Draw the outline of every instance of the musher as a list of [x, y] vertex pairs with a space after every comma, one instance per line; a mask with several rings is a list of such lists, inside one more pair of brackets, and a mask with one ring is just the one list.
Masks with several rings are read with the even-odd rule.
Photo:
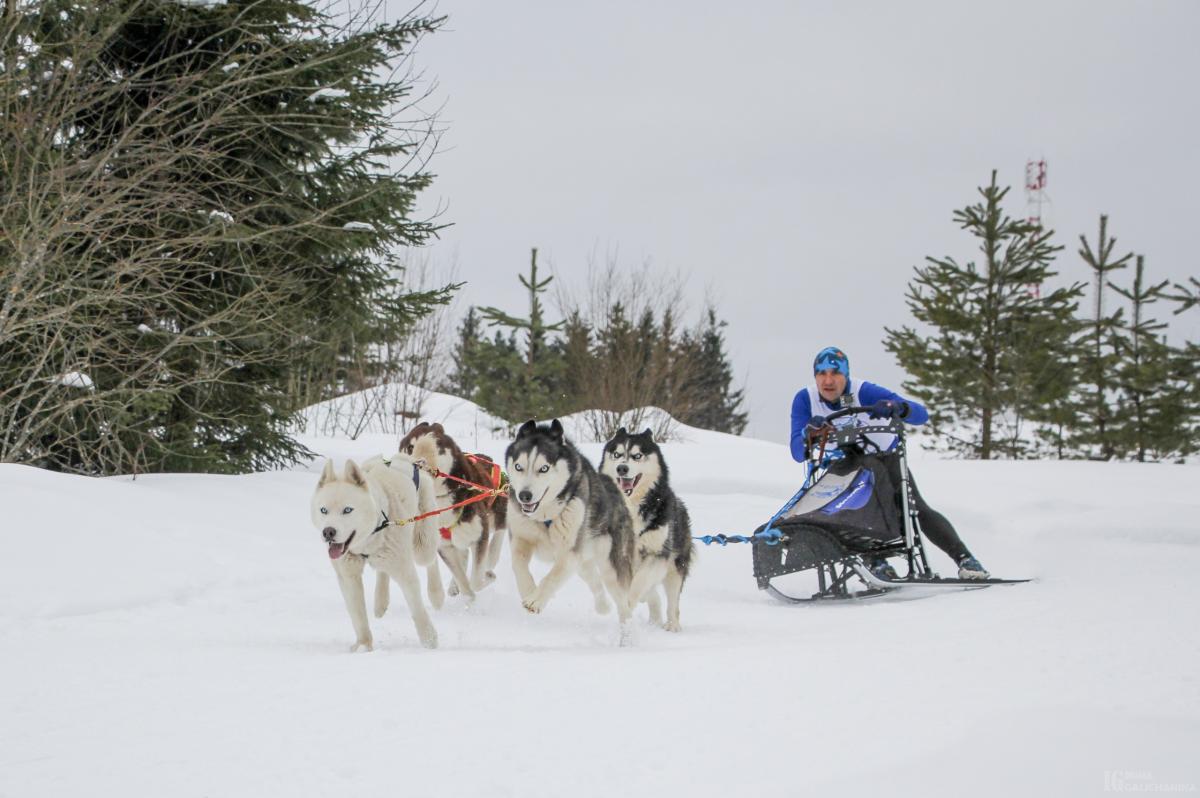
[[[792, 404], [791, 452], [794, 460], [804, 463], [807, 459], [809, 441], [827, 425], [826, 415], [848, 406], [870, 407], [869, 417], [880, 419], [898, 417], [908, 424], [921, 425], [928, 421], [928, 411], [919, 403], [905, 398], [884, 387], [866, 381], [851, 383], [848, 359], [841, 349], [828, 347], [817, 353], [813, 365], [815, 386], [802, 389], [796, 394]], [[928, 506], [920, 495], [910, 469], [909, 476], [910, 499], [916, 510], [921, 529], [927, 538], [951, 557], [958, 566], [958, 577], [966, 579], [985, 579], [989, 574], [967, 548], [946, 518]], [[867, 561], [868, 567], [880, 578], [895, 579], [899, 576], [884, 557], [876, 557]], [[883, 460], [894, 483], [898, 485], [900, 479], [898, 458], [886, 456]], [[896, 437], [871, 434], [871, 438], [885, 451], [895, 447]], [[857, 423], [862, 423], [860, 416], [855, 416]]]

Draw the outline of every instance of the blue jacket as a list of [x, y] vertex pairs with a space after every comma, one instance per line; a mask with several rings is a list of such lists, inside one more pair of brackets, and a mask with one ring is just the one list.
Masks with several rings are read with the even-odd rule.
[[[813, 397], [810, 397], [810, 388], [805, 388], [797, 392], [792, 403], [791, 451], [794, 460], [801, 462], [806, 461], [805, 440], [807, 422], [815, 415], [827, 415], [839, 409], [838, 405], [831, 405], [825, 402], [817, 392], [815, 399], [817, 408], [814, 412]], [[858, 395], [861, 405], [868, 406], [880, 400], [889, 400], [897, 402], [906, 402], [909, 406], [909, 413], [903, 420], [908, 424], [921, 425], [927, 422], [929, 417], [926, 408], [921, 404], [901, 396], [884, 387], [865, 381], [858, 386]], [[847, 380], [846, 393], [853, 393], [854, 389], [851, 381]]]

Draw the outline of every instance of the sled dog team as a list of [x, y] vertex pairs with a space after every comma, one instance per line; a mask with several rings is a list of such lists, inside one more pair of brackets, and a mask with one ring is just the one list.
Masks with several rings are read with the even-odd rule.
[[[578, 574], [592, 591], [596, 611], [603, 614], [616, 607], [622, 646], [630, 642], [632, 613], [639, 603], [647, 603], [651, 621], [671, 631], [680, 631], [679, 604], [682, 587], [695, 556], [687, 510], [670, 488], [667, 466], [650, 430], [631, 435], [623, 427], [604, 447], [599, 472], [565, 436], [558, 419], [549, 424], [525, 423], [505, 452], [508, 495], [467, 503], [478, 491], [470, 485], [499, 488], [500, 468], [484, 456], [464, 453], [439, 424], [420, 423], [405, 435], [390, 462], [376, 456], [360, 464], [348, 460], [341, 476], [327, 460], [311, 502], [311, 516], [324, 539], [356, 636], [352, 650], [373, 648], [364, 595], [363, 570], [368, 562], [377, 572], [374, 599], [374, 615], [381, 618], [389, 604], [389, 578], [400, 584], [422, 646], [437, 648], [437, 634], [422, 598], [418, 568], [426, 569], [426, 595], [434, 609], [442, 607], [446, 594], [437, 559], [445, 563], [452, 577], [448, 592], [471, 599], [494, 580], [506, 528], [511, 539], [512, 568], [522, 605], [531, 613], [540, 613], [572, 574]], [[537, 583], [529, 569], [533, 556], [550, 563], [549, 572]], [[666, 597], [665, 621], [658, 587]]]

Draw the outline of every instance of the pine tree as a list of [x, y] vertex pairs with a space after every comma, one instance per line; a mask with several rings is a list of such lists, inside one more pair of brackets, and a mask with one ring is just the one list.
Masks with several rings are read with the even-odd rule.
[[683, 389], [693, 394], [688, 403], [694, 410], [681, 416], [679, 420], [691, 426], [739, 435], [745, 430], [749, 415], [740, 409], [745, 398], [743, 389], [733, 389], [733, 370], [726, 353], [723, 329], [727, 323], [718, 319], [715, 307], [709, 306], [706, 311], [705, 324], [697, 342], [686, 345], [684, 356], [695, 357], [698, 363], [695, 375]]
[[[417, 193], [430, 182], [429, 174], [397, 172], [388, 161], [411, 163], [422, 142], [395, 134], [414, 82], [378, 78], [385, 67], [407, 57], [416, 40], [437, 28], [441, 20], [417, 15], [394, 23], [339, 30], [331, 18], [300, 0], [246, 0], [203, 6], [158, 0], [116, 0], [107, 4], [48, 0], [20, 8], [17, 26], [30, 45], [30, 69], [0, 69], [0, 158], [10, 169], [0, 181], [0, 289], [9, 297], [0, 319], [0, 458], [92, 473], [168, 470], [246, 471], [290, 463], [306, 452], [288, 433], [297, 405], [345, 377], [345, 368], [371, 360], [367, 353], [446, 297], [446, 291], [412, 295], [402, 290], [390, 258], [397, 247], [421, 244], [436, 228], [412, 217]], [[68, 397], [49, 396], [55, 373], [86, 369], [95, 387]], [[36, 304], [46, 285], [58, 285], [53, 307]]]
[[1058, 378], [1062, 360], [1070, 356], [1070, 340], [1077, 326], [1072, 317], [1081, 285], [1033, 294], [1029, 285], [1043, 286], [1054, 274], [1049, 265], [1061, 247], [1051, 243], [1052, 232], [1006, 215], [1000, 206], [1009, 189], [998, 187], [994, 170], [989, 185], [978, 189], [983, 201], [954, 212], [955, 223], [977, 240], [984, 260], [960, 265], [953, 257], [927, 258], [925, 267], [918, 267], [905, 299], [916, 320], [931, 329], [929, 337], [909, 327], [887, 331], [886, 346], [914, 379], [904, 383], [905, 388], [930, 407], [932, 430], [957, 454], [984, 459], [1024, 456], [1029, 448], [1026, 424], [1042, 420], [1038, 413], [1060, 400], [1064, 387]]
[[454, 367], [446, 382], [441, 388], [444, 392], [473, 401], [480, 386], [483, 356], [482, 351], [487, 343], [480, 340], [481, 332], [480, 318], [473, 306], [468, 309], [458, 332], [458, 340], [454, 347], [452, 359]]
[[[508, 342], [514, 342], [517, 332], [524, 332], [523, 367], [509, 372], [498, 367], [488, 372], [489, 380], [504, 381], [504, 385], [493, 383], [486, 384], [480, 396], [494, 397], [480, 402], [487, 410], [511, 422], [531, 418], [548, 418], [558, 415], [564, 404], [564, 366], [558, 344], [551, 340], [550, 334], [562, 329], [564, 322], [547, 323], [541, 296], [554, 278], [538, 279], [537, 248], [532, 248], [529, 278], [518, 274], [518, 278], [529, 294], [529, 316], [524, 318], [513, 316], [495, 307], [480, 307], [480, 315], [490, 324], [510, 331]], [[492, 357], [499, 357], [505, 352], [498, 350]]]
[[1135, 278], [1128, 290], [1112, 284], [1113, 289], [1130, 303], [1130, 320], [1119, 329], [1114, 386], [1119, 391], [1118, 408], [1112, 426], [1114, 454], [1133, 458], [1140, 462], [1169, 456], [1180, 449], [1186, 438], [1186, 432], [1181, 436], [1188, 420], [1186, 389], [1171, 377], [1176, 353], [1158, 334], [1168, 327], [1148, 315], [1149, 307], [1164, 296], [1168, 281], [1146, 286], [1144, 279], [1144, 255], [1136, 258]]
[[1200, 281], [1195, 277], [1188, 277], [1189, 285], [1174, 283], [1175, 293], [1166, 297], [1177, 302], [1179, 306], [1174, 310], [1174, 314], [1178, 315], [1192, 308], [1200, 306]]
[[1093, 450], [1099, 459], [1107, 460], [1114, 456], [1116, 449], [1111, 429], [1114, 412], [1110, 377], [1118, 362], [1118, 331], [1122, 323], [1123, 308], [1109, 312], [1105, 311], [1105, 292], [1111, 286], [1111, 273], [1126, 266], [1134, 253], [1129, 252], [1114, 260], [1112, 254], [1117, 240], [1107, 235], [1108, 216], [1100, 215], [1098, 241], [1094, 249], [1084, 235], [1080, 236], [1081, 247], [1078, 253], [1093, 272], [1093, 312], [1078, 340], [1080, 347], [1080, 385], [1077, 397], [1070, 403], [1078, 409], [1078, 417], [1067, 419], [1066, 426], [1076, 431], [1068, 436], [1069, 445], [1076, 449]]

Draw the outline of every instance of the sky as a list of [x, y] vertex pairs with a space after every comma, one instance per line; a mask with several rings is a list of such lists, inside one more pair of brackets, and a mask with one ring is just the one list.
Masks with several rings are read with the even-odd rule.
[[[898, 389], [905, 375], [882, 345], [886, 330], [909, 323], [904, 290], [926, 255], [976, 259], [970, 238], [952, 223], [953, 210], [974, 203], [995, 168], [1001, 185], [1013, 185], [1005, 207], [1014, 215], [1025, 216], [1024, 169], [1028, 159], [1046, 159], [1049, 174], [1043, 218], [1065, 248], [1056, 265], [1064, 280], [1088, 280], [1089, 273], [1077, 254], [1080, 233], [1095, 238], [1099, 214], [1106, 213], [1119, 250], [1145, 254], [1149, 278], [1181, 281], [1200, 272], [1186, 222], [1200, 174], [1197, 151], [1200, 2], [817, 3], [606, 2], [571, 3], [440, 0], [435, 11], [449, 16], [444, 29], [421, 42], [415, 61], [432, 93], [422, 107], [438, 113], [443, 133], [421, 209], [450, 224], [428, 253], [434, 266], [467, 281], [458, 303], [524, 311], [527, 298], [516, 277], [527, 269], [531, 246], [563, 286], [584, 286], [589, 265], [613, 261], [630, 272], [649, 264], [656, 273], [682, 281], [695, 317], [709, 298], [725, 321], [729, 354], [750, 410], [749, 436], [786, 440], [792, 395], [811, 381], [811, 356], [827, 344], [844, 348], [854, 376]], [[1191, 311], [1174, 334], [1196, 337], [1200, 311]], [[392, 19], [410, 6], [388, 0]]]

